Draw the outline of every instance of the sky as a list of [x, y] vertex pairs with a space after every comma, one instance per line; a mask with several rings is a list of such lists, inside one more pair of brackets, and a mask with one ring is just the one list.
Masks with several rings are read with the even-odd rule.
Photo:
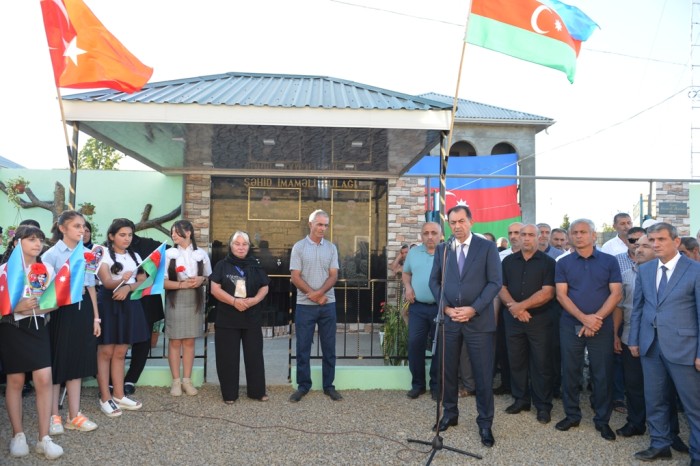
[[[570, 84], [563, 73], [470, 45], [466, 47], [461, 75], [459, 69], [469, 0], [349, 0], [264, 0], [237, 2], [218, 0], [84, 0], [99, 19], [140, 60], [155, 69], [151, 82], [236, 71], [329, 76], [414, 95], [435, 92], [552, 118], [557, 122], [536, 137], [536, 154], [518, 154], [522, 157], [535, 157], [538, 175], [562, 177], [690, 178], [690, 155], [691, 103], [687, 94], [691, 83], [691, 2], [672, 0], [570, 0], [601, 26], [583, 46], [579, 56], [575, 82]], [[0, 12], [5, 24], [0, 30], [4, 67], [0, 80], [3, 96], [0, 111], [0, 155], [30, 168], [68, 168], [65, 140], [38, 0], [3, 2]], [[629, 210], [649, 189], [648, 183], [545, 181], [537, 181], [537, 220], [558, 225], [564, 216], [593, 218], [597, 225], [611, 224], [614, 213]], [[128, 159], [120, 164], [124, 170], [143, 166]], [[62, 88], [64, 96], [81, 91]]]

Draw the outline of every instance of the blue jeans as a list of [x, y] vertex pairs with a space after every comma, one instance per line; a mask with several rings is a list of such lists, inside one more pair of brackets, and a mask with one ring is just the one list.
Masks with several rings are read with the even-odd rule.
[[310, 366], [310, 356], [315, 327], [317, 323], [322, 354], [322, 368], [323, 390], [334, 389], [333, 381], [335, 376], [336, 354], [336, 310], [335, 303], [329, 303], [322, 305], [307, 305], [297, 304], [295, 317], [297, 378], [298, 389], [307, 393], [311, 388], [312, 384]]
[[[437, 314], [437, 305], [414, 302], [409, 306], [408, 345], [408, 353], [409, 367], [412, 377], [412, 388], [422, 389], [426, 389], [425, 359], [426, 345], [428, 341], [428, 335], [432, 335], [435, 327], [434, 320]], [[431, 392], [437, 389], [437, 358], [434, 354], [430, 366], [430, 380], [429, 384]]]

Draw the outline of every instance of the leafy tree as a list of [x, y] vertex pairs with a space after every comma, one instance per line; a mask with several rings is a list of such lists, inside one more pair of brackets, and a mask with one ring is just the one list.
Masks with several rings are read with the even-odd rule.
[[91, 137], [85, 144], [78, 154], [78, 169], [108, 170], [118, 170], [117, 166], [119, 162], [124, 156], [114, 148], [103, 142]]
[[560, 228], [564, 229], [568, 231], [568, 230], [570, 226], [570, 220], [568, 214], [564, 214], [562, 222], [560, 226]]
[[615, 232], [615, 230], [613, 226], [606, 224], [608, 223], [603, 223], [602, 228], [602, 232]]

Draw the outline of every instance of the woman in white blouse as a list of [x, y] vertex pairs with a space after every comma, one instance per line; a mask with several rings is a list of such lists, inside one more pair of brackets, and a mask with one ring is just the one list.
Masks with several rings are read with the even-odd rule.
[[[174, 223], [171, 228], [171, 236], [176, 247], [168, 249], [166, 253], [167, 267], [167, 277], [164, 285], [166, 290], [165, 333], [169, 340], [168, 349], [168, 358], [173, 380], [170, 393], [173, 396], [181, 396], [183, 391], [188, 395], [195, 395], [199, 392], [193, 385], [191, 379], [195, 353], [195, 339], [204, 335], [205, 288], [206, 280], [212, 271], [209, 257], [205, 251], [197, 247], [193, 226], [188, 220], [181, 220]], [[182, 356], [182, 379], [181, 381], [180, 362]]]

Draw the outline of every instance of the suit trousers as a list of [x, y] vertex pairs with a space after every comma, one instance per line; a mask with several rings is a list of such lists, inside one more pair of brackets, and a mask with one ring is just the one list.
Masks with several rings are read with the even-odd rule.
[[[446, 318], [444, 325], [444, 363], [445, 385], [443, 405], [444, 417], [451, 418], [457, 418], [459, 414], [458, 407], [458, 371], [460, 348], [464, 340], [470, 356], [472, 370], [475, 381], [476, 389], [477, 425], [481, 428], [490, 428], [492, 424], [494, 415], [493, 374], [495, 354], [495, 332], [475, 332], [468, 329], [469, 323], [458, 323]], [[438, 344], [442, 344], [442, 339]]]
[[246, 329], [224, 328], [217, 326], [215, 334], [215, 343], [216, 365], [222, 396], [225, 401], [235, 401], [239, 398], [240, 358], [240, 351], [242, 345], [246, 376], [247, 396], [254, 399], [259, 399], [266, 395], [262, 329], [257, 325]]
[[[437, 304], [427, 304], [418, 302], [414, 302], [409, 307], [408, 342], [408, 352], [409, 368], [412, 378], [411, 387], [419, 389], [425, 389], [426, 385], [425, 360], [425, 356], [429, 335], [434, 335], [435, 320], [438, 310]], [[431, 392], [437, 389], [437, 358], [433, 355], [430, 366], [430, 380], [429, 384]]]
[[579, 404], [580, 384], [584, 361], [584, 353], [587, 348], [590, 365], [590, 373], [593, 391], [591, 399], [594, 410], [593, 422], [597, 425], [608, 424], [612, 411], [613, 377], [614, 372], [613, 363], [613, 325], [603, 326], [596, 336], [590, 337], [578, 337], [576, 330], [577, 326], [570, 324], [570, 319], [560, 319], [560, 335], [562, 366], [562, 396], [564, 408], [567, 418], [574, 421], [581, 421], [581, 410]]
[[674, 382], [687, 417], [690, 428], [690, 455], [693, 460], [700, 460], [700, 373], [693, 366], [672, 363], [665, 358], [658, 343], [658, 337], [655, 337], [646, 355], [640, 357], [644, 374], [644, 387], [648, 425], [651, 439], [651, 447], [658, 448], [668, 447], [672, 443], [671, 402], [673, 395], [670, 382]]
[[[641, 358], [632, 356], [627, 345], [622, 344], [622, 356], [625, 387], [625, 392], [627, 400], [627, 422], [643, 430], [646, 430], [646, 410], [644, 390], [644, 378]], [[670, 428], [672, 436], [678, 435], [680, 431], [676, 399], [677, 395], [675, 387], [671, 382], [670, 387], [671, 393], [669, 398], [670, 402]]]
[[503, 315], [511, 376], [511, 389], [514, 400], [529, 403], [531, 398], [538, 411], [551, 412], [553, 392], [552, 386], [553, 374], [551, 360], [551, 317], [547, 310], [532, 316], [529, 322], [525, 323], [514, 318], [508, 311], [504, 310]]

